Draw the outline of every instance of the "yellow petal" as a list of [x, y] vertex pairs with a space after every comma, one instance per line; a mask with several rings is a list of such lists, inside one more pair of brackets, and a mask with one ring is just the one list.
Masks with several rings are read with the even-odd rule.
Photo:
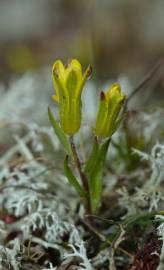
[[56, 60], [54, 64], [53, 65], [52, 72], [53, 70], [53, 75], [55, 78], [58, 77], [64, 77], [65, 69], [64, 65], [63, 64], [60, 60]]
[[70, 63], [70, 65], [72, 68], [73, 69], [77, 72], [80, 77], [82, 77], [82, 67], [79, 61], [75, 59], [72, 59]]
[[65, 80], [66, 82], [68, 78], [70, 73], [72, 73], [72, 72], [76, 74], [77, 80], [77, 82], [80, 82], [82, 79], [82, 67], [78, 60], [74, 59], [72, 59], [68, 64], [65, 70]]
[[106, 95], [107, 100], [108, 100], [112, 97], [114, 96], [118, 96], [116, 95], [120, 96], [121, 90], [121, 88], [119, 84], [117, 83], [113, 83], [115, 84], [112, 84], [108, 90], [105, 95]]
[[76, 97], [80, 96], [85, 83], [87, 79], [89, 79], [92, 73], [92, 68], [90, 64], [85, 71], [80, 82], [79, 82], [78, 86], [76, 90]]

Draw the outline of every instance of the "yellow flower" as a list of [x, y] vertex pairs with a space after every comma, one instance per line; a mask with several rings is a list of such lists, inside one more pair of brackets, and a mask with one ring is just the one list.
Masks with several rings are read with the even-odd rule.
[[111, 85], [111, 86], [106, 93], [102, 92], [101, 91], [100, 97], [100, 101], [99, 108], [96, 120], [95, 133], [98, 136], [107, 137], [111, 137], [112, 135], [116, 130], [119, 122], [118, 117], [120, 111], [125, 100], [125, 96], [122, 92], [121, 94], [121, 89], [119, 84], [116, 83]]
[[84, 85], [88, 77], [90, 77], [92, 70], [90, 66], [86, 69], [83, 75], [81, 64], [76, 59], [72, 59], [66, 67], [63, 64], [60, 60], [55, 61], [52, 72], [54, 86], [56, 94], [53, 98], [59, 105], [60, 124], [65, 133], [71, 135], [76, 133], [79, 129], [81, 125], [81, 93]]

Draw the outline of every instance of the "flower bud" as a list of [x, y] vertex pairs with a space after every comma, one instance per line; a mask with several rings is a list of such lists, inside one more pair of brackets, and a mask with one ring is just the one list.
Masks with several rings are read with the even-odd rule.
[[119, 119], [118, 121], [118, 116], [121, 109], [125, 100], [125, 95], [121, 93], [121, 89], [119, 84], [115, 83], [116, 84], [112, 84], [108, 91], [106, 93], [102, 92], [101, 91], [100, 98], [99, 109], [97, 114], [95, 130], [94, 129], [95, 135], [105, 137], [111, 137], [114, 132], [116, 131], [118, 125]]

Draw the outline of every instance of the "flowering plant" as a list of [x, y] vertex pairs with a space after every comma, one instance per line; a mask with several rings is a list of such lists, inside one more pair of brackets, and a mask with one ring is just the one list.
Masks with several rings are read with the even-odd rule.
[[[117, 83], [113, 84], [106, 93], [101, 92], [100, 97], [100, 102], [95, 124], [93, 146], [90, 156], [85, 162], [81, 162], [74, 141], [73, 135], [79, 131], [81, 124], [81, 108], [82, 106], [81, 95], [85, 82], [90, 76], [92, 72], [91, 66], [88, 67], [83, 74], [81, 65], [77, 59], [72, 59], [66, 67], [60, 60], [55, 61], [52, 72], [54, 87], [57, 94], [53, 96], [53, 100], [57, 102], [59, 106], [59, 124], [56, 120], [50, 109], [48, 109], [49, 117], [51, 123], [57, 136], [64, 147], [67, 153], [64, 163], [64, 172], [69, 182], [77, 191], [84, 205], [87, 214], [91, 214], [96, 212], [100, 204], [102, 189], [103, 170], [110, 141], [112, 135], [117, 130], [122, 117], [118, 117], [125, 101], [125, 96], [121, 91], [120, 85]], [[76, 178], [70, 164], [71, 160], [73, 161], [79, 173], [80, 181]]]

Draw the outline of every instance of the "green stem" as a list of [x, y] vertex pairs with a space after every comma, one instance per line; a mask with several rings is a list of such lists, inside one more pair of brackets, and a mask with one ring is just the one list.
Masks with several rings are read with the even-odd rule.
[[88, 180], [85, 174], [82, 169], [81, 165], [81, 161], [80, 160], [77, 152], [75, 143], [74, 142], [73, 136], [70, 136], [70, 142], [73, 155], [75, 164], [76, 164], [77, 169], [79, 173], [83, 187], [87, 195], [86, 198], [86, 203], [85, 207], [86, 209], [86, 213], [87, 215], [91, 215], [92, 213], [91, 207], [90, 192], [88, 181]]

